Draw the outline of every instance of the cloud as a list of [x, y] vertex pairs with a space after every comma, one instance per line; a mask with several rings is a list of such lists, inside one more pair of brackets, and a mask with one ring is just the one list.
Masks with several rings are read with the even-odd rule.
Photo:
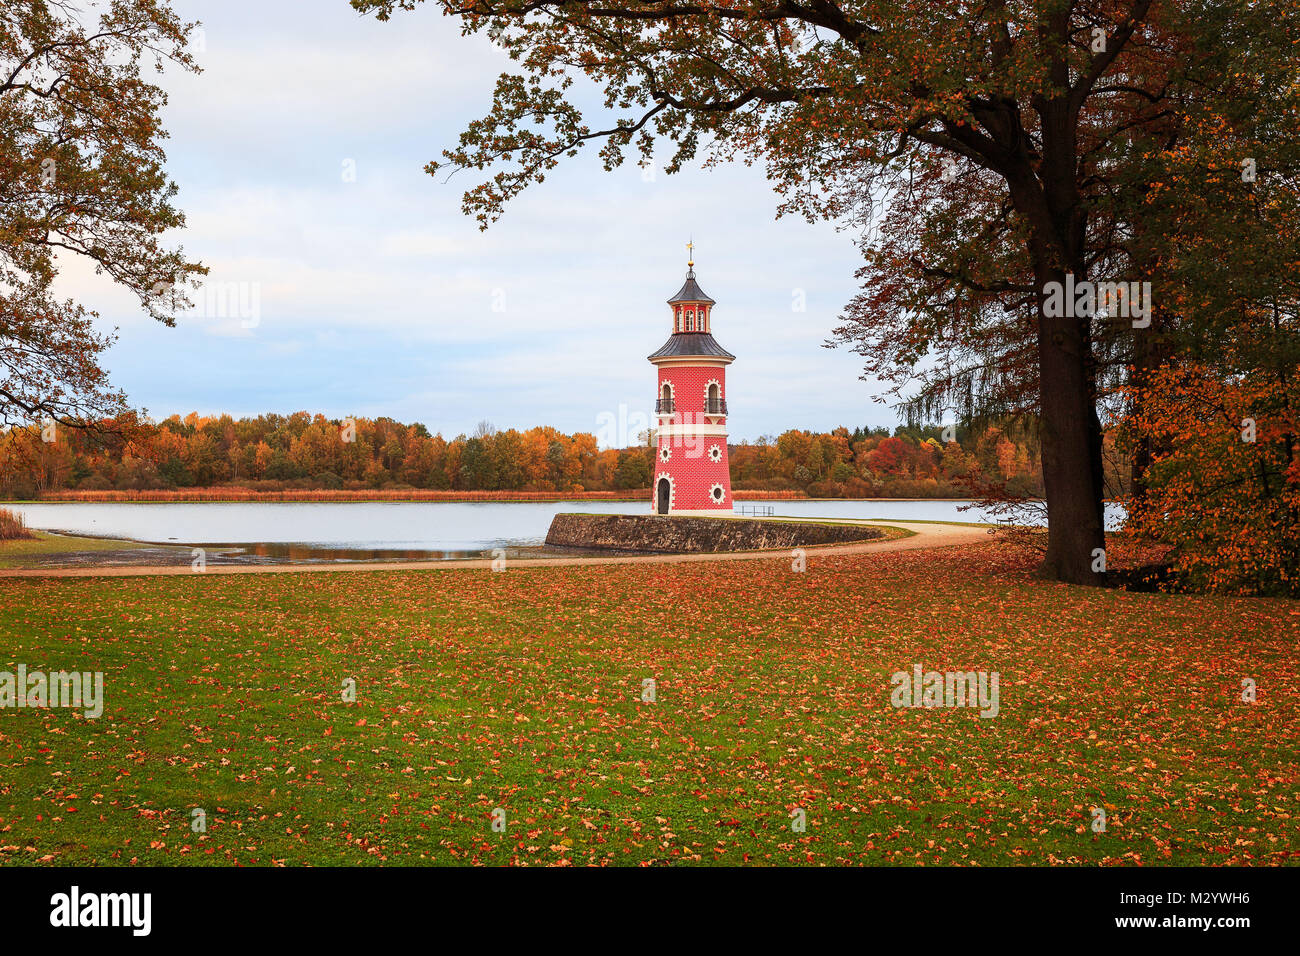
[[[460, 211], [461, 194], [477, 173], [433, 178], [422, 167], [488, 107], [495, 76], [509, 61], [480, 37], [466, 38], [431, 6], [382, 24], [355, 16], [343, 1], [311, 6], [208, 0], [181, 0], [180, 15], [204, 21], [207, 47], [201, 76], [166, 74], [169, 166], [189, 223], [176, 239], [211, 268], [208, 285], [257, 295], [258, 319], [250, 327], [236, 309], [205, 308], [168, 329], [146, 319], [133, 299], [81, 263], [69, 263], [59, 288], [103, 313], [103, 324], [122, 328], [109, 362], [116, 383], [155, 414], [312, 410], [420, 420], [452, 435], [487, 417], [503, 428], [545, 424], [593, 431], [599, 413], [653, 401], [654, 371], [644, 358], [669, 334], [667, 299], [683, 281], [686, 239], [694, 235], [700, 283], [717, 301], [714, 332], [738, 360], [728, 373], [733, 436], [754, 437], [788, 428], [893, 423], [893, 415], [873, 404], [856, 355], [821, 348], [841, 308], [856, 291], [853, 273], [860, 261], [850, 238], [828, 226], [772, 218], [777, 201], [761, 169], [736, 164], [648, 178], [634, 166], [605, 174], [591, 149], [524, 193], [486, 234]], [[355, 159], [355, 180], [344, 177], [343, 160]], [[791, 309], [797, 289], [807, 303], [805, 313]]]

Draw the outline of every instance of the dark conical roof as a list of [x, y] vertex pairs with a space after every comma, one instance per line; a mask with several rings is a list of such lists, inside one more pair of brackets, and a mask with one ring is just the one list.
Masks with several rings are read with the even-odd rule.
[[685, 302], [701, 302], [709, 304], [717, 304], [696, 283], [694, 270], [690, 269], [687, 274], [686, 281], [678, 293], [668, 300], [668, 304], [673, 304]]
[[651, 362], [661, 358], [678, 357], [698, 357], [719, 358], [734, 360], [735, 356], [729, 353], [719, 345], [709, 332], [682, 332], [671, 335], [666, 343], [648, 357]]

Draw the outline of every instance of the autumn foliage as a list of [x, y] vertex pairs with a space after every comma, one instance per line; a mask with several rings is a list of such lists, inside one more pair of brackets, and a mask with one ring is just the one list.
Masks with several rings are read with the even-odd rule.
[[142, 311], [169, 326], [189, 303], [186, 290], [207, 270], [162, 239], [185, 225], [184, 215], [173, 205], [177, 187], [167, 178], [160, 113], [167, 97], [151, 75], [165, 63], [177, 70], [196, 70], [188, 45], [193, 28], [158, 0], [116, 0], [106, 5], [27, 2], [0, 4], [0, 423], [48, 419], [77, 424], [125, 412], [125, 395], [112, 387], [101, 361], [114, 336], [95, 327], [96, 313], [85, 303], [61, 297], [54, 284], [59, 272], [77, 262], [105, 276], [138, 300]]
[[1129, 530], [1173, 546], [1172, 563], [1182, 585], [1235, 593], [1300, 595], [1300, 458], [1297, 454], [1296, 404], [1300, 394], [1294, 385], [1257, 374], [1226, 381], [1204, 365], [1162, 369], [1153, 376], [1128, 426], [1157, 445], [1145, 495], [1129, 500]]
[[[300, 413], [249, 418], [174, 416], [154, 426], [126, 417], [90, 431], [56, 429], [50, 442], [34, 427], [0, 432], [0, 494], [18, 498], [55, 497], [88, 500], [348, 500], [383, 498], [427, 500], [488, 500], [643, 494], [651, 484], [653, 448], [649, 445], [600, 449], [594, 434], [566, 434], [549, 427], [498, 430], [485, 423], [472, 435], [445, 439], [419, 423], [403, 424], [387, 418], [336, 420]], [[730, 446], [731, 484], [750, 498], [774, 493], [786, 497], [966, 497], [968, 476], [985, 473], [1027, 495], [1041, 490], [1035, 441], [1025, 431], [994, 427], [945, 435], [941, 429], [840, 429], [827, 433], [796, 430]]]

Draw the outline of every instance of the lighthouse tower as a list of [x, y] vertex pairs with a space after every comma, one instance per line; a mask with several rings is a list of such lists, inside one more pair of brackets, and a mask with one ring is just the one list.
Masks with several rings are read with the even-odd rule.
[[647, 358], [658, 369], [657, 418], [657, 454], [651, 505], [656, 514], [691, 515], [719, 515], [733, 512], [727, 448], [725, 368], [736, 358], [721, 347], [710, 333], [714, 302], [697, 284], [691, 257], [684, 286], [668, 301], [672, 316], [672, 333], [666, 343]]

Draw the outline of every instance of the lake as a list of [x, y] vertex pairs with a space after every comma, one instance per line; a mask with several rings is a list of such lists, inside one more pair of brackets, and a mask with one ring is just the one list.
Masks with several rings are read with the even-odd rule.
[[[416, 559], [480, 556], [494, 549], [533, 549], [542, 545], [553, 516], [558, 512], [649, 513], [648, 502], [575, 501], [531, 502], [80, 503], [25, 503], [4, 505], [22, 514], [29, 528], [164, 544], [238, 547], [250, 554], [273, 559], [317, 560]], [[778, 516], [972, 522], [987, 519], [975, 510], [959, 510], [969, 502], [945, 500], [843, 500], [749, 501], [737, 499], [737, 505], [771, 505]]]

